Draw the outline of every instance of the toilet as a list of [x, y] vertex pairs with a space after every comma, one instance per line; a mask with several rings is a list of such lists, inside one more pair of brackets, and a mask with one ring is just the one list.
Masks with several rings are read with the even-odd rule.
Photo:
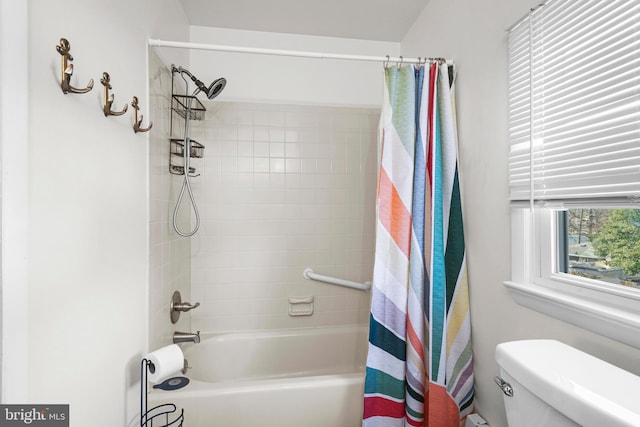
[[570, 427], [574, 426], [597, 427], [640, 427], [640, 377], [555, 340], [525, 340], [502, 343], [496, 347], [495, 357], [500, 369], [500, 376], [494, 379], [503, 393], [505, 407], [509, 427]]

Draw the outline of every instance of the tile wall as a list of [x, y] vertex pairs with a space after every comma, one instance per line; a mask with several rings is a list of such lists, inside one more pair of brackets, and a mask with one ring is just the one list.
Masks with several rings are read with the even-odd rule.
[[[214, 100], [204, 102], [207, 109], [205, 120], [193, 123], [192, 137], [205, 146], [204, 158], [192, 161], [200, 175], [192, 181], [202, 221], [200, 230], [191, 240], [191, 288], [193, 300], [201, 302], [201, 307], [192, 312], [192, 329], [212, 332], [366, 324], [368, 320], [370, 293], [307, 280], [301, 274], [308, 266], [318, 273], [358, 281], [371, 280], [373, 265], [376, 176], [376, 132], [379, 115], [378, 109], [223, 102]], [[312, 316], [292, 317], [288, 314], [290, 297], [314, 296], [314, 312]], [[162, 243], [163, 247], [174, 248], [172, 241]]]
[[[153, 350], [171, 343], [171, 338], [174, 330], [190, 331], [190, 317], [182, 315], [177, 325], [170, 324], [169, 305], [174, 290], [180, 290], [184, 301], [189, 301], [191, 292], [191, 243], [189, 239], [178, 236], [173, 229], [172, 222], [173, 209], [182, 183], [182, 177], [170, 174], [168, 169], [169, 159], [169, 141], [171, 129], [171, 72], [154, 53], [150, 51], [150, 100], [151, 112], [150, 117], [153, 122], [153, 127], [149, 134], [149, 175], [150, 223], [149, 242], [150, 246], [149, 281], [149, 349]], [[182, 209], [180, 213], [178, 222], [182, 229], [189, 229], [189, 211]], [[180, 134], [184, 128], [180, 121], [173, 117], [173, 135]]]

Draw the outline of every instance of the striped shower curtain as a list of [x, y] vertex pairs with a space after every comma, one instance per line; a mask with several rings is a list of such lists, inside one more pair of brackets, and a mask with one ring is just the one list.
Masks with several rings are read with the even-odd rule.
[[363, 427], [427, 426], [432, 427], [459, 427], [472, 410], [474, 396], [470, 322], [465, 250], [457, 164], [457, 137], [454, 112], [453, 83], [447, 64], [439, 63], [417, 68], [410, 66], [385, 68], [385, 94], [381, 122], [381, 148], [377, 208], [376, 247], [364, 400]]

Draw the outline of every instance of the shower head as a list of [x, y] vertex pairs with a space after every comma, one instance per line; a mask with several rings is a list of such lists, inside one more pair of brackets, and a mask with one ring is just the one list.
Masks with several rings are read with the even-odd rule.
[[218, 96], [222, 91], [226, 85], [226, 78], [219, 78], [217, 79], [207, 87], [203, 82], [198, 79], [190, 72], [186, 69], [180, 66], [181, 67], [172, 67], [172, 71], [175, 72], [183, 73], [189, 76], [190, 78], [195, 84], [197, 88], [194, 92], [194, 96], [200, 92], [204, 92], [208, 99], [212, 99]]
[[212, 82], [205, 92], [208, 98], [208, 99], [212, 99], [218, 96], [222, 91], [225, 87], [227, 82], [225, 78], [221, 77]]

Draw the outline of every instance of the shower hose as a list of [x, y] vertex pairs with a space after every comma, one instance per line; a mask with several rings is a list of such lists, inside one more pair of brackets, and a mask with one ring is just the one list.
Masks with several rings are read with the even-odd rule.
[[[183, 237], [191, 237], [198, 231], [200, 224], [200, 219], [199, 214], [189, 179], [189, 174], [191, 147], [191, 142], [189, 134], [189, 126], [191, 107], [191, 98], [187, 102], [187, 107], [185, 113], [185, 128], [183, 160], [184, 172], [184, 177], [182, 185], [173, 213], [173, 227], [177, 234]], [[182, 202], [185, 192], [185, 188], [189, 196], [191, 206], [192, 206], [196, 221], [195, 226], [191, 231], [185, 233], [179, 229], [177, 222], [178, 212]]]

